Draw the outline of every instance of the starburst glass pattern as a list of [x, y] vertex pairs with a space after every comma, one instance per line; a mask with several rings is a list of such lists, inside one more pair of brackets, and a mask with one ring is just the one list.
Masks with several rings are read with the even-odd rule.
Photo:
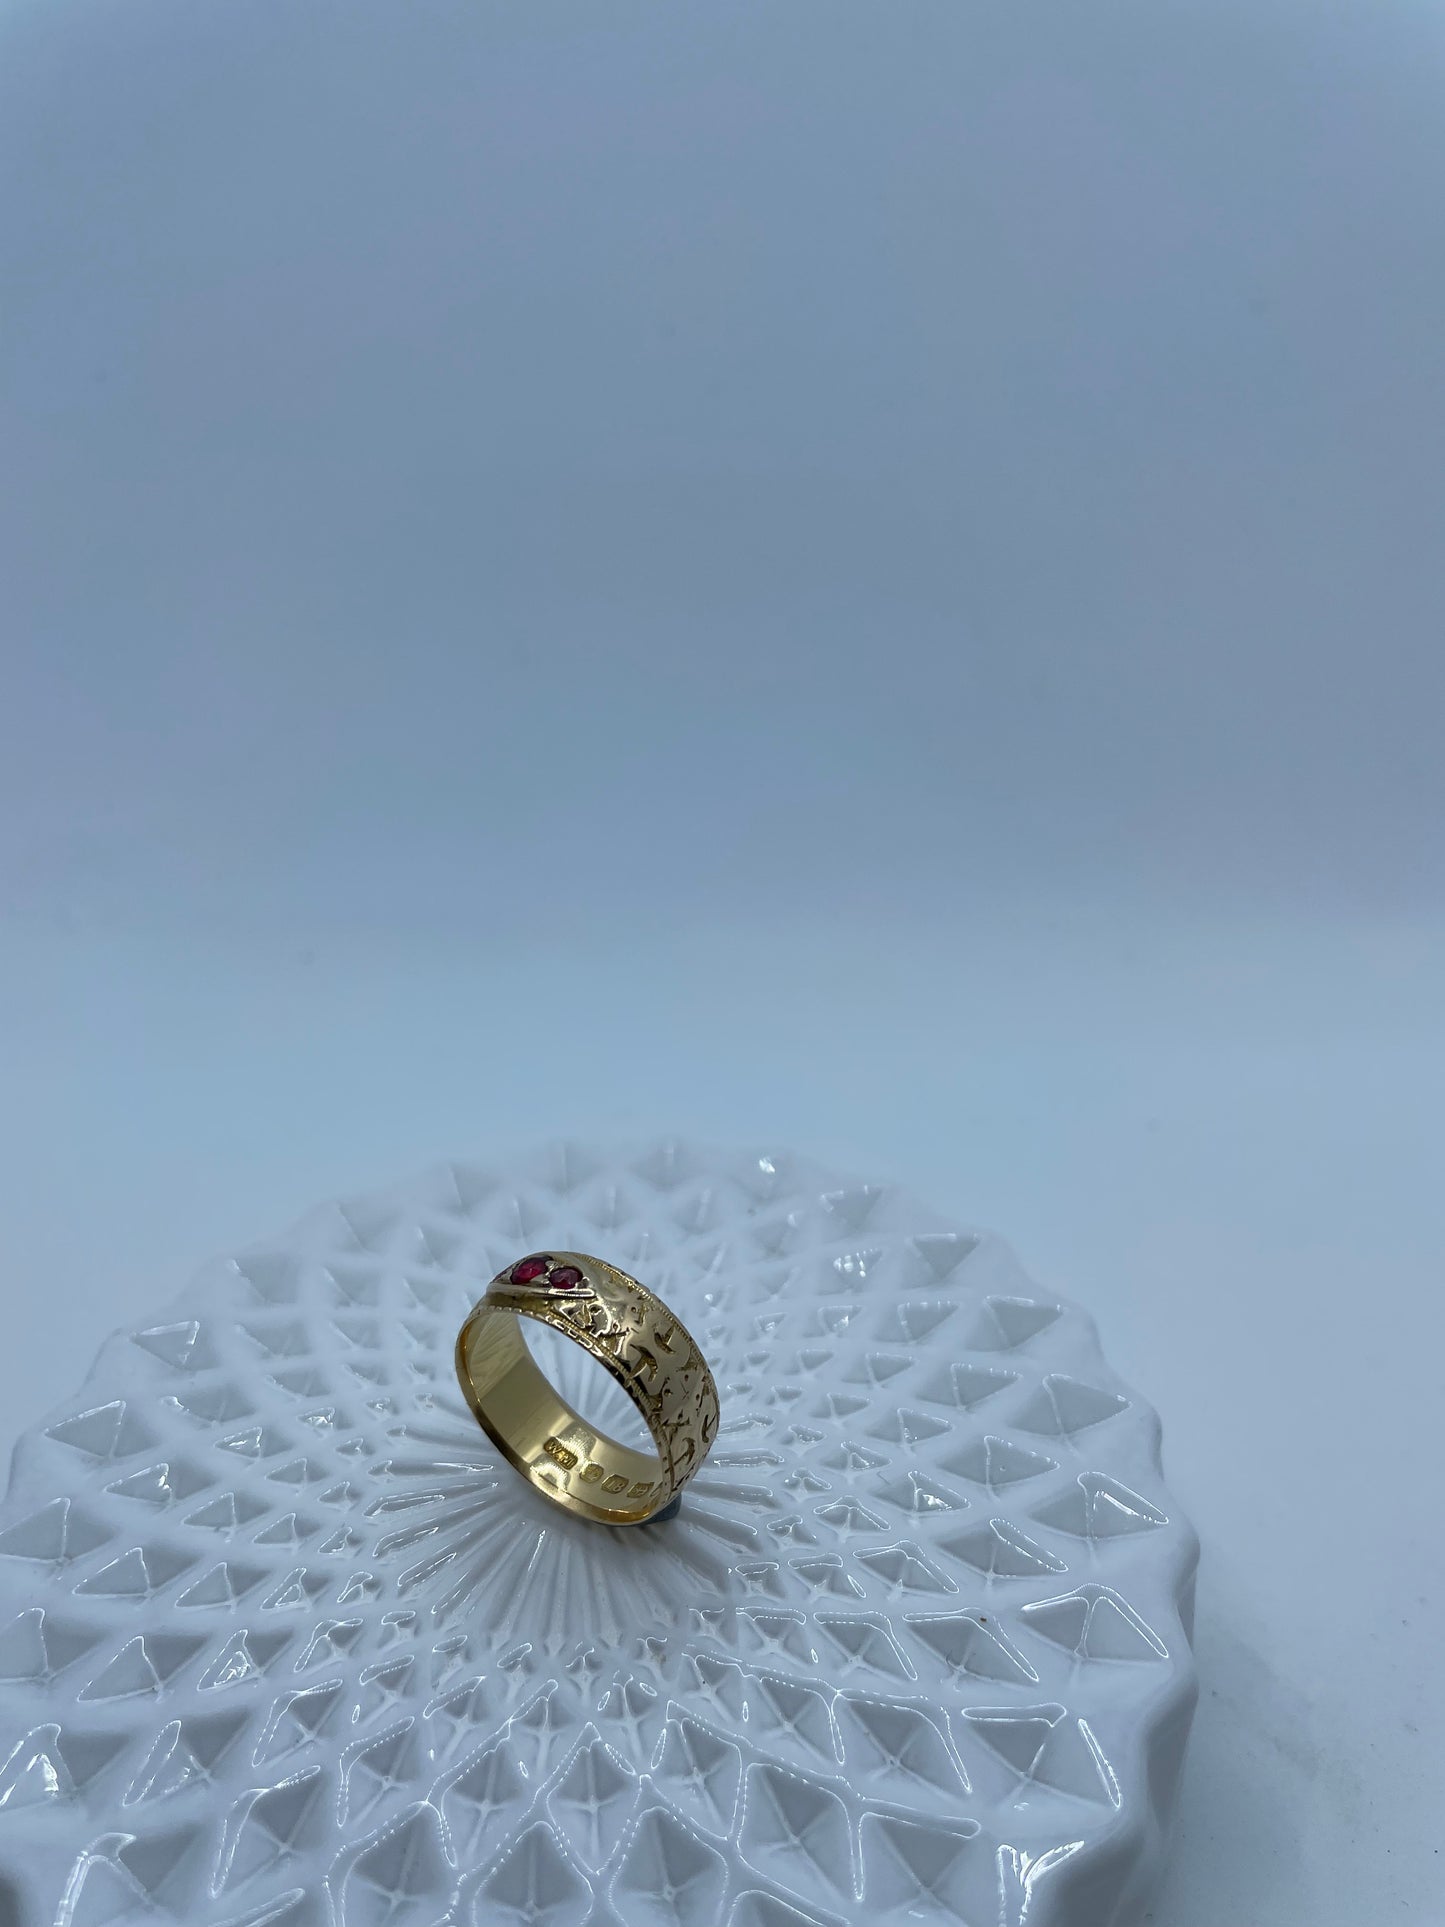
[[[168, 1310], [108, 1340], [80, 1394], [21, 1440], [0, 1525], [0, 1911], [36, 1927], [179, 1922], [195, 1927], [825, 1927], [881, 1918], [953, 1927], [1089, 1927], [1133, 1918], [1156, 1867], [1194, 1697], [1188, 1627], [1195, 1540], [1159, 1480], [1157, 1419], [1105, 1367], [1088, 1317], [1033, 1286], [1000, 1242], [944, 1224], [892, 1188], [839, 1181], [790, 1156], [720, 1156], [671, 1143], [628, 1154], [553, 1147], [506, 1171], [451, 1165], [391, 1192], [317, 1210], [283, 1236], [212, 1267]], [[452, 1371], [454, 1332], [486, 1280], [521, 1253], [549, 1246], [598, 1251], [653, 1286], [685, 1318], [712, 1362], [724, 1406], [718, 1442], [672, 1522], [604, 1529], [552, 1508], [501, 1462], [466, 1411]], [[564, 1343], [544, 1361], [588, 1414], [624, 1435], [635, 1417], [621, 1392]]]

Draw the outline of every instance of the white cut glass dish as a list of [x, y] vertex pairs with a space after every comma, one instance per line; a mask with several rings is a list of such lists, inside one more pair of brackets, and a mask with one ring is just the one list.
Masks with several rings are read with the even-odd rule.
[[[1157, 1416], [1105, 1366], [1090, 1318], [1032, 1283], [1003, 1243], [945, 1222], [898, 1190], [840, 1179], [788, 1155], [728, 1155], [672, 1143], [631, 1152], [553, 1146], [504, 1169], [449, 1165], [388, 1192], [318, 1208], [281, 1236], [209, 1267], [175, 1303], [107, 1339], [82, 1390], [19, 1443], [0, 1525], [0, 1921], [68, 1927], [826, 1927], [896, 1921], [943, 1927], [1117, 1927], [1139, 1919], [1158, 1871], [1196, 1691], [1189, 1639], [1196, 1539], [1161, 1483]], [[464, 1407], [451, 1362], [457, 1324], [501, 1265], [548, 1244], [597, 1252], [638, 1275], [676, 1308], [708, 1352], [723, 1399], [721, 1433], [673, 1521], [603, 1529], [553, 1508], [501, 1462]], [[564, 1345], [565, 1389], [592, 1396], [587, 1360]]]

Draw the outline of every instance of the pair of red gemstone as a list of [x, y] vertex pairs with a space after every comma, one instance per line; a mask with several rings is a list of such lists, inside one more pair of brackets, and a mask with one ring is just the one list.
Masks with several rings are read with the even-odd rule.
[[583, 1275], [578, 1267], [570, 1265], [554, 1265], [550, 1256], [534, 1255], [519, 1262], [510, 1270], [510, 1281], [517, 1285], [530, 1285], [544, 1280], [550, 1287], [561, 1290], [573, 1290], [583, 1284]]

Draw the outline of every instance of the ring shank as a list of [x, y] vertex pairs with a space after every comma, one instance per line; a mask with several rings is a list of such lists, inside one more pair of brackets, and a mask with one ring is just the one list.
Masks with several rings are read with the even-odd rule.
[[523, 1337], [519, 1313], [481, 1300], [457, 1334], [458, 1376], [477, 1421], [514, 1468], [550, 1498], [596, 1522], [616, 1525], [635, 1524], [653, 1515], [671, 1493], [670, 1480], [660, 1458], [621, 1444], [586, 1421], [564, 1400], [539, 1368]]

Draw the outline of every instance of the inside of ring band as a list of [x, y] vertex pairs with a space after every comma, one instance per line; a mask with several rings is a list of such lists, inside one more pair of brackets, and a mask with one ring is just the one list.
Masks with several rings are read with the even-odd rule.
[[628, 1525], [650, 1517], [669, 1497], [669, 1481], [658, 1458], [615, 1441], [580, 1416], [550, 1384], [527, 1347], [516, 1311], [482, 1304], [476, 1308], [458, 1336], [458, 1353], [464, 1385], [477, 1420], [510, 1463], [535, 1485], [594, 1520]]

